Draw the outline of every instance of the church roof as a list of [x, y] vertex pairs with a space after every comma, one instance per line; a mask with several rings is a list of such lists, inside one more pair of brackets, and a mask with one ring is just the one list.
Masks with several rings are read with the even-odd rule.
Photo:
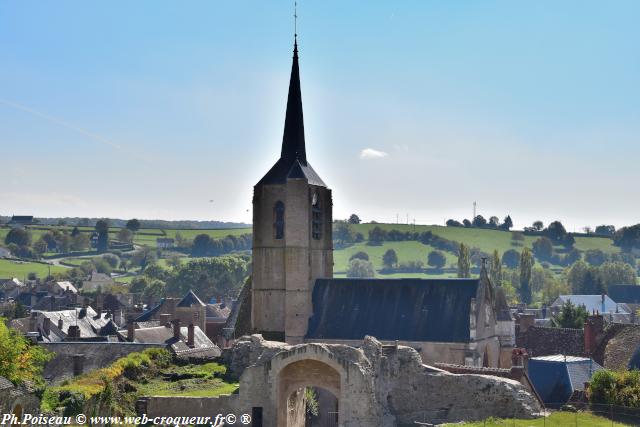
[[258, 185], [265, 184], [284, 184], [287, 179], [306, 179], [311, 185], [326, 186], [307, 161], [306, 155], [303, 114], [300, 83], [297, 42], [295, 42], [286, 113], [282, 145], [281, 156], [275, 164], [259, 182]]
[[313, 314], [309, 322], [307, 338], [314, 339], [329, 339], [362, 340], [367, 334], [383, 340], [448, 342], [468, 342], [470, 338], [470, 299], [475, 298], [480, 279], [317, 279], [312, 296]]

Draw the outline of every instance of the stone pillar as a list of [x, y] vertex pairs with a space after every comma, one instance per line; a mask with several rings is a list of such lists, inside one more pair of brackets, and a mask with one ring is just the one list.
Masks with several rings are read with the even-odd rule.
[[174, 319], [172, 323], [173, 323], [173, 335], [174, 339], [179, 340], [180, 340], [181, 335], [180, 332], [180, 319]]
[[74, 376], [78, 376], [82, 374], [83, 372], [84, 358], [84, 354], [75, 354], [73, 357], [73, 374]]
[[195, 328], [193, 324], [189, 324], [188, 329], [188, 338], [187, 345], [191, 348], [195, 347], [194, 342]]

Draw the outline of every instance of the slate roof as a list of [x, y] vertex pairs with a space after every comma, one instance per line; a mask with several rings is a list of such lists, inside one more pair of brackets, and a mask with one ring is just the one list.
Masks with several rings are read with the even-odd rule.
[[596, 312], [603, 313], [614, 312], [620, 312], [629, 313], [629, 310], [627, 306], [623, 304], [617, 304], [608, 296], [604, 294], [604, 306], [603, 308], [602, 295], [560, 295], [552, 305], [555, 307], [561, 306], [568, 300], [577, 306], [582, 305], [589, 313]]
[[[135, 329], [134, 336], [134, 342], [138, 343], [153, 344], [164, 344], [171, 348], [175, 353], [186, 352], [193, 354], [199, 351], [216, 358], [221, 354], [220, 350], [206, 335], [198, 326], [194, 326], [194, 347], [192, 348], [187, 345], [188, 333], [188, 327], [180, 327], [181, 340], [176, 340], [173, 335], [173, 327], [163, 326]], [[122, 337], [127, 337], [127, 331], [120, 331]]]
[[136, 318], [133, 320], [136, 322], [144, 322], [152, 320], [155, 314], [159, 311], [163, 304], [164, 304], [165, 300], [166, 299], [162, 298], [159, 303], [155, 306], [146, 311]]
[[56, 286], [63, 291], [70, 291], [76, 295], [78, 291], [72, 283], [68, 281], [61, 281], [59, 282], [55, 282]]
[[550, 356], [534, 357], [529, 360], [528, 365], [528, 373], [534, 387], [546, 405], [553, 406], [560, 406], [568, 401], [575, 390], [581, 391], [584, 390], [584, 383], [590, 381], [593, 373], [604, 368], [591, 359], [582, 357], [558, 355], [552, 355]]
[[[42, 330], [42, 321], [39, 319], [38, 323], [42, 336], [43, 341], [52, 342], [62, 341], [66, 337], [69, 325], [77, 325], [80, 329], [80, 339], [94, 338], [116, 333], [117, 328], [108, 314], [103, 312], [100, 317], [90, 306], [85, 309], [78, 309], [55, 311], [38, 311], [39, 317], [46, 317], [50, 319], [50, 326], [51, 332], [47, 337]], [[57, 326], [60, 319], [63, 321], [63, 327], [60, 331]], [[82, 316], [82, 310], [86, 310], [86, 315]]]
[[206, 304], [199, 299], [195, 293], [191, 290], [190, 290], [177, 305], [177, 307], [191, 307], [195, 305], [198, 306], [206, 306]]
[[640, 304], [640, 286], [636, 285], [620, 285], [611, 285], [608, 289], [608, 293], [612, 300], [618, 303], [636, 304]]
[[281, 157], [260, 181], [256, 185], [273, 184], [285, 184], [287, 179], [306, 179], [309, 184], [326, 187], [324, 183], [308, 162], [306, 156], [303, 112], [301, 94], [297, 43], [295, 43], [288, 96], [282, 145]]
[[468, 342], [470, 338], [470, 302], [476, 295], [479, 283], [477, 279], [317, 279], [312, 296], [313, 311], [306, 338], [317, 339], [336, 339], [361, 340], [368, 334], [382, 340], [423, 341], [442, 342]]

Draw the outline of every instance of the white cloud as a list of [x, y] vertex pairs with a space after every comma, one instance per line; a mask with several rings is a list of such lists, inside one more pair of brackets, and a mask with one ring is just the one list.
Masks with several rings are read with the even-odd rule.
[[366, 148], [361, 150], [359, 157], [362, 159], [372, 159], [383, 158], [389, 155], [388, 154], [388, 153], [370, 148]]

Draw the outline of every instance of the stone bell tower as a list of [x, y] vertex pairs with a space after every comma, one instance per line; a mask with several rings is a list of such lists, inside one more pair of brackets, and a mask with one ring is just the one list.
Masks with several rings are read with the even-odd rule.
[[306, 155], [297, 45], [295, 41], [281, 154], [276, 163], [254, 187], [253, 216], [252, 331], [263, 334], [266, 339], [285, 341], [294, 344], [302, 342], [306, 333], [309, 319], [312, 313], [311, 295], [316, 278], [332, 278], [333, 265], [332, 242], [332, 200], [331, 191], [308, 163]]

